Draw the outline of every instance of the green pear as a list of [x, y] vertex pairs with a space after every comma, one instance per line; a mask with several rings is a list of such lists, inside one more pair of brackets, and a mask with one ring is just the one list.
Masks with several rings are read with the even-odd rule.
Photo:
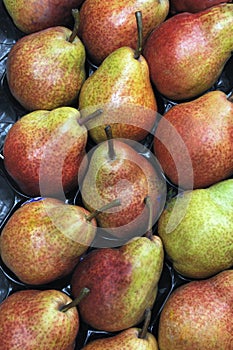
[[47, 290], [39, 290], [29, 289], [14, 292], [3, 301], [0, 306], [0, 350], [11, 350], [15, 349], [34, 350], [74, 350], [76, 338], [79, 332], [80, 324], [78, 311], [76, 307], [81, 299], [87, 294], [88, 290], [84, 290], [77, 300], [72, 300], [68, 295], [61, 291], [51, 289]]
[[143, 31], [142, 35], [143, 43], [151, 31], [165, 19], [168, 14], [169, 8], [169, 0], [146, 0], [142, 1], [132, 0], [113, 0], [110, 2], [106, 2], [99, 0], [85, 0], [80, 10], [80, 17], [79, 34], [87, 50], [88, 56], [93, 63], [99, 65], [110, 53], [123, 46], [128, 46], [134, 49], [136, 48], [137, 36], [137, 30], [135, 22], [134, 13], [137, 11], [141, 11], [143, 16]]
[[124, 349], [137, 350], [158, 350], [158, 346], [157, 341], [153, 334], [147, 331], [148, 322], [146, 317], [146, 319], [142, 329], [136, 328], [129, 328], [113, 336], [95, 340], [90, 342], [81, 349], [83, 350], [120, 350]]
[[0, 238], [0, 251], [2, 260], [9, 269], [24, 283], [35, 285], [46, 284], [66, 276], [71, 273], [81, 256], [88, 248], [94, 239], [96, 232], [96, 220], [93, 218], [89, 219], [90, 212], [79, 206], [67, 204], [57, 199], [49, 198], [39, 199], [41, 200], [30, 201], [18, 208], [10, 217], [3, 229]]
[[181, 274], [190, 278], [206, 278], [233, 266], [233, 179], [229, 179], [213, 185], [208, 188], [182, 192], [168, 202], [158, 221], [158, 233], [163, 242], [165, 250], [172, 262], [175, 269]]
[[220, 273], [209, 279], [193, 281], [179, 287], [171, 294], [162, 310], [159, 322], [158, 341], [160, 350], [226, 350], [232, 350], [233, 320], [233, 270], [227, 270]]
[[41, 0], [40, 2], [33, 0], [3, 0], [4, 4], [16, 27], [26, 34], [28, 34], [44, 29], [51, 27], [62, 25], [66, 26], [72, 24], [72, 9], [79, 7], [82, 4], [83, 0]]
[[[176, 185], [185, 189], [202, 188], [206, 187], [230, 177], [233, 173], [233, 136], [232, 132], [233, 120], [233, 104], [226, 94], [220, 91], [211, 91], [194, 100], [177, 104], [170, 109], [159, 122], [158, 126], [155, 133], [154, 150], [156, 156], [167, 177]], [[190, 166], [187, 166], [187, 158], [190, 158]]]
[[[92, 113], [95, 109], [99, 108], [103, 109], [102, 115], [94, 121], [88, 122], [89, 134], [96, 143], [106, 140], [105, 127], [111, 124], [113, 137], [132, 139], [138, 141], [144, 139], [149, 133], [155, 124], [157, 112], [157, 104], [154, 92], [150, 81], [148, 65], [141, 53], [141, 35], [139, 35], [138, 46], [137, 51], [131, 48], [126, 46], [118, 48], [109, 55], [92, 75], [87, 78], [82, 86], [79, 97], [79, 107], [82, 111], [83, 115]], [[138, 11], [136, 15], [139, 33], [141, 33], [142, 27], [142, 22], [141, 13]]]
[[166, 199], [166, 182], [160, 172], [160, 168], [154, 163], [136, 151], [134, 143], [129, 144], [117, 139], [110, 139], [99, 144], [93, 149], [87, 171], [80, 186], [82, 199], [85, 208], [92, 211], [117, 198], [121, 199], [121, 205], [112, 209], [111, 211], [105, 211], [99, 214], [97, 218], [98, 226], [102, 228], [113, 236], [123, 239], [128, 239], [134, 236], [141, 236], [146, 232], [148, 225], [149, 209], [145, 202], [145, 198], [149, 196], [152, 202], [153, 211], [152, 218], [154, 224], [162, 212]]
[[160, 93], [173, 100], [184, 100], [199, 96], [206, 91], [211, 88], [220, 76], [227, 61], [230, 59], [233, 48], [233, 4], [223, 3], [196, 13], [180, 13], [166, 20], [150, 34], [145, 44], [143, 54], [147, 61], [149, 66], [151, 80]]
[[87, 165], [85, 162], [85, 149], [88, 137], [86, 127], [82, 124], [81, 119], [80, 112], [76, 109], [72, 107], [60, 107], [51, 111], [43, 110], [34, 111], [23, 116], [13, 125], [7, 134], [3, 147], [4, 165], [8, 173], [16, 183], [22, 192], [30, 196], [60, 196], [69, 192], [77, 188], [78, 184], [78, 173], [81, 177]]
[[62, 26], [48, 28], [25, 36], [21, 38], [14, 44], [9, 53], [6, 67], [7, 79], [10, 91], [15, 98], [26, 110], [30, 111], [43, 109], [48, 110], [63, 106], [70, 105], [76, 101], [81, 87], [86, 77], [85, 68], [85, 48], [80, 39], [76, 36], [70, 41], [72, 34], [71, 30]]
[[143, 320], [145, 309], [152, 308], [157, 295], [158, 285], [163, 266], [164, 254], [161, 239], [157, 236], [151, 234], [147, 236], [133, 238], [124, 245], [117, 248], [97, 248], [88, 253], [84, 257], [77, 265], [74, 271], [71, 281], [71, 289], [74, 297], [78, 295], [85, 285], [90, 289], [90, 293], [79, 303], [79, 311], [84, 322], [97, 329], [112, 332], [117, 331], [121, 331], [134, 326]]

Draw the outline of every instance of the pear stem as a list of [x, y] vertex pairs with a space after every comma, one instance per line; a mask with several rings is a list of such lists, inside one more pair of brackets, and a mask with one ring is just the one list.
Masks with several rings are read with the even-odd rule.
[[87, 116], [80, 119], [78, 119], [78, 122], [80, 126], [84, 125], [85, 124], [90, 120], [98, 116], [103, 113], [103, 110], [101, 109], [97, 109], [97, 110], [89, 115], [87, 115]]
[[142, 27], [142, 12], [140, 11], [136, 11], [135, 13], [137, 25], [137, 35], [138, 39], [137, 42], [137, 47], [134, 53], [134, 58], [138, 60], [142, 52], [142, 44], [143, 40]]
[[92, 213], [90, 215], [86, 216], [86, 220], [89, 221], [90, 221], [98, 215], [98, 214], [107, 210], [114, 207], [122, 205], [121, 204], [121, 203], [120, 199], [116, 199], [111, 202], [105, 205], [99, 209], [97, 209]]
[[147, 308], [145, 311], [145, 315], [144, 324], [138, 336], [138, 338], [143, 339], [147, 338], [146, 337], [146, 333], [147, 335], [149, 325], [151, 318], [151, 312], [150, 308]]
[[72, 13], [74, 20], [74, 26], [71, 34], [68, 40], [71, 44], [73, 42], [78, 33], [78, 26], [79, 28], [80, 19], [79, 10], [77, 9], [72, 9]]
[[153, 211], [152, 204], [150, 196], [147, 196], [145, 199], [145, 203], [147, 206], [149, 210], [149, 211], [148, 228], [146, 233], [145, 236], [150, 239], [153, 235], [152, 229], [153, 223]]
[[112, 130], [110, 125], [108, 125], [105, 129], [106, 137], [107, 135], [108, 145], [108, 154], [110, 159], [113, 160], [116, 158], [116, 154], [114, 148], [113, 141]]
[[71, 302], [67, 304], [62, 306], [60, 310], [61, 312], [65, 312], [69, 310], [69, 309], [77, 306], [84, 297], [88, 294], [89, 294], [90, 290], [89, 288], [85, 287], [81, 290], [81, 291], [78, 297], [76, 298]]

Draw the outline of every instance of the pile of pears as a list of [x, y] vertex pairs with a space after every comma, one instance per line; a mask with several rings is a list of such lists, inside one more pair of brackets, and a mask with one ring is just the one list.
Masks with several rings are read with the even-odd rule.
[[9, 129], [3, 142], [0, 159], [1, 175], [15, 192], [15, 202], [9, 214], [0, 224], [0, 247], [1, 269], [13, 286], [0, 305], [0, 350], [26, 349], [31, 350], [118, 350], [122, 349], [141, 350], [232, 350], [233, 340], [233, 90], [230, 79], [220, 85], [232, 64], [233, 38], [233, 1], [177, 0], [112, 1], [89, 0], [29, 1], [3, 0], [4, 11], [22, 36], [12, 45], [7, 57], [5, 77], [11, 100], [25, 111]]

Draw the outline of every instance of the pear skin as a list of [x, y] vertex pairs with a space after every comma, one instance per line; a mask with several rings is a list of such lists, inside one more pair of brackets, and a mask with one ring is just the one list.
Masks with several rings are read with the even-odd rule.
[[228, 270], [220, 273], [209, 279], [194, 281], [188, 283], [178, 288], [171, 294], [162, 311], [159, 323], [158, 340], [160, 350], [216, 350], [231, 350], [233, 338], [233, 312], [232, 308], [233, 302], [233, 270]]
[[151, 130], [156, 120], [157, 104], [154, 92], [151, 85], [148, 66], [146, 61], [142, 55], [138, 59], [134, 58], [134, 50], [129, 47], [121, 47], [108, 56], [95, 72], [87, 78], [82, 86], [79, 97], [79, 106], [83, 116], [90, 113], [99, 108], [103, 109], [103, 113], [99, 117], [87, 124], [91, 138], [97, 143], [106, 140], [106, 135], [104, 130], [107, 125], [111, 125], [114, 138], [121, 138], [132, 139], [138, 141], [143, 139]]
[[[155, 133], [154, 150], [156, 156], [167, 177], [176, 185], [184, 189], [202, 188], [207, 187], [230, 177], [233, 173], [233, 104], [226, 94], [220, 91], [211, 91], [192, 101], [180, 103], [169, 110], [160, 121]], [[187, 166], [187, 153], [184, 151], [187, 150], [191, 162], [190, 166]], [[170, 127], [174, 131], [172, 134]], [[181, 138], [182, 142], [178, 142]]]
[[208, 90], [217, 80], [220, 76], [226, 63], [231, 56], [233, 48], [233, 4], [224, 3], [193, 14], [187, 12], [178, 14], [164, 21], [161, 25], [154, 29], [148, 38], [144, 47], [143, 54], [148, 63], [152, 82], [156, 87], [160, 93], [173, 100], [184, 100], [196, 97]]
[[135, 238], [119, 248], [98, 248], [89, 253], [78, 263], [73, 274], [71, 282], [73, 297], [77, 296], [84, 285], [90, 289], [90, 293], [80, 302], [79, 307], [80, 315], [85, 322], [96, 329], [108, 331], [120, 331], [132, 327], [142, 321], [145, 308], [151, 308], [156, 298], [158, 287], [158, 282], [160, 278], [163, 265], [164, 256], [162, 243], [159, 237], [153, 236], [151, 239], [144, 237]]
[[218, 183], [206, 189], [198, 189], [181, 193], [168, 202], [158, 221], [158, 233], [164, 243], [164, 248], [172, 262], [175, 269], [184, 276], [198, 279], [211, 277], [213, 275], [231, 267], [233, 263], [233, 179], [229, 179]]
[[222, 3], [228, 2], [232, 2], [233, 1], [219, 0], [194, 0], [196, 1], [190, 0], [170, 0], [170, 10], [172, 14], [178, 13], [181, 12], [191, 12], [193, 13], [205, 10], [206, 9], [219, 4]]
[[151, 333], [147, 332], [145, 339], [139, 338], [140, 329], [136, 328], [130, 328], [114, 336], [103, 339], [98, 339], [91, 342], [82, 348], [82, 350], [123, 350], [121, 349], [130, 350], [158, 350], [157, 342], [155, 338]]

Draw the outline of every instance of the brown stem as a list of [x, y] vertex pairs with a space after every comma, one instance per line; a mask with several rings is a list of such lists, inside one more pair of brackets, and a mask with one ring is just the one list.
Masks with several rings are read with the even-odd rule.
[[145, 199], [145, 203], [148, 208], [149, 212], [148, 227], [147, 231], [145, 235], [147, 238], [151, 239], [153, 235], [152, 229], [153, 225], [153, 209], [151, 200], [150, 196], [147, 196]]
[[142, 339], [146, 339], [146, 335], [148, 331], [149, 324], [151, 319], [151, 311], [148, 307], [145, 311], [145, 315], [144, 324], [140, 332], [139, 333], [138, 338]]
[[88, 115], [85, 117], [78, 119], [78, 122], [80, 126], [84, 125], [85, 124], [90, 120], [98, 116], [103, 113], [103, 110], [101, 109], [97, 109], [97, 110], [89, 115]]
[[142, 12], [140, 11], [139, 11], [135, 12], [135, 13], [137, 25], [137, 47], [134, 53], [134, 58], [138, 60], [142, 52], [143, 33], [142, 16]]
[[74, 26], [71, 34], [68, 40], [71, 44], [73, 42], [78, 33], [78, 26], [79, 28], [80, 19], [79, 10], [77, 9], [72, 9], [72, 13], [74, 20]]
[[62, 306], [60, 309], [61, 312], [65, 312], [69, 310], [69, 309], [77, 306], [84, 297], [88, 294], [89, 294], [90, 290], [89, 288], [85, 287], [81, 290], [81, 291], [78, 297], [76, 298], [71, 302], [67, 304]]
[[86, 216], [86, 220], [89, 221], [90, 221], [98, 215], [98, 214], [107, 210], [114, 207], [122, 205], [121, 204], [121, 203], [120, 199], [116, 199], [111, 202], [105, 205], [99, 209], [97, 209], [89, 215]]
[[110, 159], [113, 160], [116, 158], [116, 154], [114, 148], [113, 141], [112, 130], [110, 125], [108, 125], [105, 129], [106, 137], [107, 135], [108, 145], [108, 154]]

